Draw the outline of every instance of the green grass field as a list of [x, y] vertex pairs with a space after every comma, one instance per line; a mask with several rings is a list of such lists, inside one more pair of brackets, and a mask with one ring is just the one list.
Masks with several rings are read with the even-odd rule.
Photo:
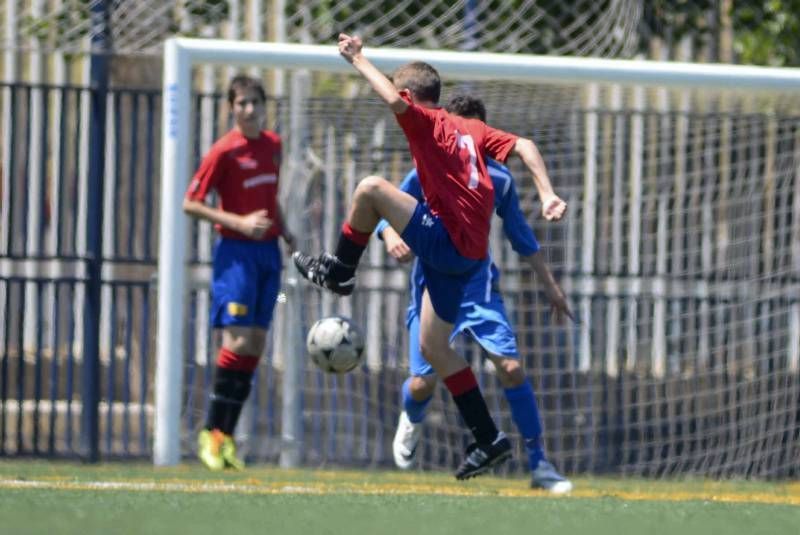
[[62, 462], [0, 460], [0, 534], [178, 533], [370, 534], [583, 534], [734, 534], [800, 535], [800, 483], [661, 481], [584, 478], [575, 480], [576, 490], [571, 496], [555, 498], [527, 488], [526, 480], [485, 477], [459, 483], [447, 474], [403, 473], [393, 471], [317, 470], [282, 470], [270, 467], [252, 467], [243, 472], [208, 473], [198, 463], [159, 469], [145, 464], [115, 463], [90, 465]]

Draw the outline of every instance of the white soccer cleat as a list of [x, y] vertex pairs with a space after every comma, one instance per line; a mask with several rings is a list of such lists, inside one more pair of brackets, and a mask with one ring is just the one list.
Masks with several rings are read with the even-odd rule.
[[536, 468], [532, 473], [531, 488], [540, 488], [545, 490], [554, 495], [561, 495], [569, 493], [573, 490], [573, 483], [559, 473], [552, 464], [545, 460], [540, 460]]
[[397, 467], [404, 470], [410, 469], [414, 465], [416, 458], [416, 453], [422, 428], [422, 423], [415, 424], [410, 421], [404, 410], [400, 415], [396, 432], [393, 442], [393, 450], [394, 460]]

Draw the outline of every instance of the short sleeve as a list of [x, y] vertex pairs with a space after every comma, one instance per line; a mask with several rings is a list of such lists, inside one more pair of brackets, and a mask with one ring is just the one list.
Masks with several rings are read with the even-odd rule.
[[518, 136], [486, 125], [485, 130], [484, 147], [486, 153], [493, 158], [501, 162], [505, 162], [508, 156], [515, 146]]
[[223, 158], [223, 152], [213, 147], [204, 157], [199, 167], [191, 181], [187, 190], [186, 197], [188, 199], [198, 201], [204, 201], [209, 192], [215, 188], [222, 174]]

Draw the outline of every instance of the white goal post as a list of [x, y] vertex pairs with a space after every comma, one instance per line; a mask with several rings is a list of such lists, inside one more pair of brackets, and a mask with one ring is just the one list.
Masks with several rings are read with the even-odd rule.
[[[154, 461], [155, 465], [174, 465], [180, 461], [180, 423], [184, 354], [187, 220], [181, 209], [183, 194], [193, 170], [190, 165], [192, 141], [190, 108], [194, 67], [211, 64], [282, 69], [307, 69], [326, 72], [352, 72], [352, 68], [339, 55], [335, 45], [308, 45], [172, 38], [165, 41], [164, 54], [161, 164], [161, 196], [158, 279], [158, 314], [155, 400]], [[558, 82], [596, 82], [650, 86], [733, 88], [750, 91], [800, 92], [800, 70], [741, 66], [476, 53], [366, 47], [365, 54], [378, 68], [387, 72], [410, 60], [423, 60], [433, 64], [446, 79]], [[282, 447], [289, 451], [295, 446], [292, 425], [297, 425], [298, 418], [286, 417], [282, 431]], [[284, 388], [283, 413], [299, 410], [289, 388]], [[581, 247], [592, 248], [592, 229], [584, 229]], [[590, 209], [592, 199], [588, 190], [581, 201]], [[289, 453], [283, 465], [297, 464]], [[297, 377], [296, 372], [286, 369], [286, 377]], [[288, 359], [285, 366], [298, 365], [295, 359]]]

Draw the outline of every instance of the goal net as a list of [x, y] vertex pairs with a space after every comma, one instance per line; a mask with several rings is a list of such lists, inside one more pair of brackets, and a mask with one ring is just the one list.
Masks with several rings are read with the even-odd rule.
[[116, 0], [97, 1], [92, 0], [8, 0], [0, 10], [0, 49], [55, 51], [74, 54], [91, 50], [95, 37], [104, 36], [111, 53], [123, 55], [159, 55], [165, 39], [176, 35], [312, 43], [334, 41], [341, 28], [356, 28], [369, 43], [402, 47], [482, 50], [610, 57], [630, 57], [637, 49], [643, 9], [640, 0], [524, 0], [513, 2], [462, 0], [431, 0], [423, 5], [413, 0], [387, 0], [339, 4], [321, 0], [141, 0], [134, 2]]
[[[523, 205], [550, 266], [567, 293], [578, 323], [555, 324], [540, 284], [511, 249], [495, 220], [490, 245], [501, 274], [501, 287], [517, 336], [524, 365], [539, 399], [547, 455], [566, 473], [788, 477], [800, 473], [800, 99], [800, 73], [794, 70], [380, 49], [365, 52], [385, 72], [409, 60], [422, 59], [434, 64], [446, 82], [442, 102], [457, 92], [469, 92], [485, 100], [489, 124], [534, 139], [542, 152], [557, 191], [570, 205], [562, 223], [544, 223], [531, 180], [518, 161], [510, 160]], [[155, 462], [166, 465], [193, 453], [195, 433], [204, 420], [217, 342], [208, 330], [208, 268], [213, 234], [207, 225], [188, 225], [179, 201], [199, 156], [231, 125], [223, 95], [231, 65], [255, 70], [267, 80], [283, 68], [289, 95], [270, 98], [267, 123], [284, 137], [283, 202], [301, 251], [332, 250], [355, 184], [365, 175], [378, 174], [398, 183], [412, 165], [404, 137], [391, 114], [331, 46], [278, 45], [170, 39], [166, 46], [162, 170], [157, 397]], [[392, 466], [391, 444], [400, 410], [400, 388], [408, 372], [405, 315], [408, 271], [385, 255], [381, 242], [373, 239], [365, 255], [354, 296], [341, 299], [308, 287], [288, 264], [266, 355], [262, 359], [253, 393], [237, 432], [250, 461], [297, 465]], [[305, 355], [304, 332], [318, 318], [332, 314], [351, 316], [367, 335], [367, 361], [363, 367], [342, 377], [319, 372]], [[469, 438], [448, 393], [440, 387], [431, 404], [418, 455], [422, 469], [450, 470], [458, 463]], [[522, 474], [527, 471], [523, 449], [493, 369], [473, 343], [460, 339], [457, 346], [469, 357], [496, 421], [517, 443], [515, 459], [503, 471]]]

